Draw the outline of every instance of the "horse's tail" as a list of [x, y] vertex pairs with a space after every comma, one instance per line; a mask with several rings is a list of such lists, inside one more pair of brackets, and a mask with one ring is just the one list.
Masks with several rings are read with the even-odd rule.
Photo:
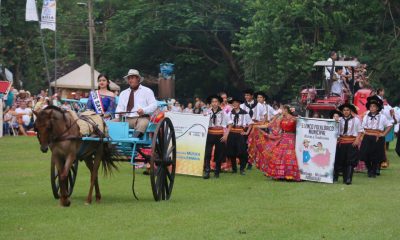
[[104, 175], [111, 175], [113, 169], [118, 170], [118, 168], [114, 161], [114, 159], [118, 159], [119, 154], [118, 153], [115, 147], [111, 143], [107, 142], [103, 142], [103, 150], [102, 163]]

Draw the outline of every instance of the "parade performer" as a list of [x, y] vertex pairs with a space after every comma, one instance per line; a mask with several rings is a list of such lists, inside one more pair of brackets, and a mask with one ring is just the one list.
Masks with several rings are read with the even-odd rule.
[[[206, 111], [206, 114], [210, 116], [210, 119], [206, 143], [205, 156], [205, 173], [203, 177], [205, 179], [210, 179], [210, 170], [211, 172], [210, 162], [213, 149], [214, 147], [214, 160], [216, 164], [214, 175], [218, 179], [221, 168], [222, 159], [225, 155], [225, 144], [227, 140], [231, 126], [232, 121], [228, 117], [221, 108], [220, 105], [223, 99], [217, 95], [212, 95], [207, 98], [207, 103], [211, 105], [211, 108]], [[224, 131], [224, 128], [227, 128], [227, 131]]]
[[300, 174], [297, 161], [295, 149], [295, 139], [296, 123], [296, 119], [290, 111], [290, 106], [284, 105], [282, 113], [282, 119], [280, 123], [281, 131], [281, 138], [277, 144], [273, 149], [273, 154], [272, 158], [269, 162], [267, 172], [267, 176], [271, 177], [274, 179], [284, 179], [289, 180], [300, 181]]
[[112, 118], [115, 111], [116, 104], [115, 101], [115, 94], [111, 91], [110, 86], [110, 82], [107, 76], [102, 74], [101, 73], [98, 77], [98, 90], [90, 92], [86, 109], [94, 110], [97, 114], [101, 114], [105, 120], [109, 120]]
[[344, 116], [339, 118], [339, 136], [338, 143], [336, 148], [336, 152], [334, 168], [334, 176], [333, 180], [338, 181], [339, 172], [343, 172], [343, 183], [348, 185], [352, 184], [352, 178], [355, 166], [357, 166], [359, 158], [359, 153], [358, 146], [361, 140], [362, 132], [361, 122], [357, 116], [352, 115], [357, 113], [356, 107], [352, 104], [344, 104], [338, 107]]
[[369, 113], [365, 115], [362, 122], [362, 126], [364, 133], [360, 151], [361, 160], [365, 162], [367, 167], [368, 173], [368, 177], [373, 178], [380, 174], [380, 165], [384, 158], [384, 152], [385, 138], [386, 134], [390, 131], [392, 127], [392, 123], [382, 114], [380, 112], [383, 108], [383, 101], [375, 95], [367, 98], [366, 106], [369, 111]]
[[[382, 88], [378, 88], [376, 93], [379, 98], [383, 101], [383, 108], [381, 112], [388, 120], [394, 124], [396, 124], [396, 120], [394, 112], [394, 109], [392, 108], [384, 97], [386, 91]], [[391, 129], [385, 137], [385, 152], [383, 162], [382, 162], [380, 167], [385, 168], [389, 167], [389, 162], [387, 158], [387, 151], [389, 147], [390, 142], [394, 140], [394, 127], [391, 128]]]
[[232, 173], [236, 173], [237, 169], [236, 158], [239, 158], [240, 162], [240, 174], [245, 176], [245, 169], [247, 162], [248, 157], [247, 148], [246, 137], [249, 133], [251, 131], [253, 122], [249, 114], [244, 110], [240, 108], [241, 100], [237, 98], [232, 98], [230, 102], [233, 104], [233, 108], [229, 115], [229, 120], [233, 123], [228, 137], [227, 144], [227, 156], [230, 160], [232, 164]]
[[[240, 108], [244, 110], [248, 113], [252, 120], [255, 124], [261, 123], [265, 120], [265, 116], [266, 112], [264, 106], [256, 101], [254, 99], [254, 91], [251, 89], [246, 89], [247, 90], [243, 91], [244, 94], [245, 102], [240, 105]], [[248, 136], [245, 136], [246, 148], [246, 153], [248, 150]], [[252, 167], [252, 165], [249, 161], [247, 168], [249, 171]], [[247, 156], [247, 160], [248, 162], [248, 158]]]

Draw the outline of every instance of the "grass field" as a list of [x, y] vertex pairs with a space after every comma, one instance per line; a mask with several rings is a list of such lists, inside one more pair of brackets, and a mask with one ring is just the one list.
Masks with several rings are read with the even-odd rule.
[[222, 174], [220, 179], [204, 180], [196, 177], [184, 176], [177, 176], [171, 200], [166, 202], [154, 202], [148, 176], [137, 175], [137, 190], [140, 200], [134, 200], [131, 191], [131, 168], [127, 163], [121, 164], [120, 170], [111, 177], [100, 177], [100, 184], [103, 198], [101, 204], [84, 205], [89, 183], [88, 170], [81, 164], [79, 170], [77, 182], [72, 198], [72, 205], [68, 208], [59, 207], [58, 201], [53, 198], [50, 187], [50, 154], [41, 154], [36, 138], [30, 137], [0, 137], [0, 239], [202, 239], [400, 239], [400, 162], [392, 147], [389, 155], [391, 162], [390, 168], [383, 171], [383, 175], [375, 179], [369, 179], [364, 173], [357, 173], [351, 186], [340, 184], [323, 184], [307, 182], [298, 183], [278, 182], [266, 179], [258, 170], [249, 171], [246, 176]]

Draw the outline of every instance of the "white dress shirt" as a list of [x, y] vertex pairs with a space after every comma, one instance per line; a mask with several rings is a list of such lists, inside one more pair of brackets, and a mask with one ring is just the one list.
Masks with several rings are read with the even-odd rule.
[[[257, 103], [255, 107], [251, 110], [253, 110], [253, 116], [250, 118], [253, 120], [260, 121], [262, 116], [263, 117], [264, 117], [266, 113], [265, 107], [262, 104], [258, 103]], [[240, 108], [244, 110], [248, 113], [250, 112], [250, 108], [248, 107], [243, 103], [240, 106]], [[254, 100], [250, 102], [247, 103], [250, 105], [254, 104]]]
[[392, 126], [392, 124], [384, 115], [380, 113], [376, 115], [373, 117], [369, 116], [369, 112], [367, 112], [363, 119], [362, 126], [363, 130], [369, 129], [373, 130], [377, 130], [384, 131], [385, 129], [386, 128]]
[[341, 117], [339, 121], [339, 132], [341, 136], [352, 136], [357, 137], [361, 132], [362, 134], [363, 130], [361, 126], [361, 122], [359, 118], [357, 117], [353, 117], [352, 119], [348, 120], [348, 129], [346, 134], [344, 134], [345, 118], [343, 117]]
[[216, 115], [216, 118], [215, 125], [212, 118], [213, 112], [212, 108], [206, 110], [206, 115], [210, 117], [209, 123], [209, 127], [221, 127], [226, 128], [229, 124], [233, 124], [231, 120], [225, 112], [221, 109]]
[[[134, 105], [132, 109], [127, 109], [129, 98], [131, 91], [131, 87], [125, 90], [120, 93], [118, 104], [116, 109], [116, 113], [121, 112], [134, 112], [136, 113], [128, 113], [124, 115], [127, 117], [135, 117], [139, 116], [135, 111], [139, 109], [143, 109], [145, 115], [151, 115], [157, 108], [157, 102], [154, 95], [153, 91], [151, 89], [141, 85], [139, 85], [138, 89], [134, 93]], [[119, 114], [115, 114], [116, 118], [119, 118]]]
[[237, 123], [235, 124], [234, 120], [235, 116], [236, 115], [231, 112], [235, 111], [233, 108], [228, 114], [229, 121], [231, 121], [233, 125], [233, 127], [246, 127], [252, 124], [253, 124], [253, 122], [249, 114], [245, 111], [242, 108], [242, 111], [244, 111], [243, 114], [239, 114], [239, 118]]

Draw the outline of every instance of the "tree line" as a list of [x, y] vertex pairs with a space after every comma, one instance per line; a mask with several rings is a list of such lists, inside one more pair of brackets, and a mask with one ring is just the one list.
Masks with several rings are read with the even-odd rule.
[[[310, 83], [313, 73], [313, 62], [326, 59], [329, 51], [336, 50], [343, 56], [355, 56], [362, 62], [367, 64], [372, 86], [386, 88], [388, 97], [397, 102], [400, 98], [398, 93], [400, 74], [400, 2], [393, 0], [374, 0], [370, 1], [342, 0], [208, 0], [201, 1], [185, 0], [134, 0], [130, 1], [116, 0], [94, 0], [96, 30], [95, 35], [95, 55], [96, 69], [109, 75], [111, 79], [121, 79], [129, 68], [136, 68], [150, 76], [157, 76], [159, 71], [158, 65], [163, 62], [175, 63], [176, 93], [180, 98], [203, 97], [213, 91], [222, 90], [233, 93], [238, 93], [248, 86], [264, 91], [272, 98], [285, 101], [295, 98], [303, 85]], [[25, 1], [7, 0], [1, 3], [0, 63], [13, 71], [17, 86], [21, 80], [25, 88], [35, 91], [47, 86], [37, 22], [25, 22]], [[89, 60], [89, 52], [87, 22], [87, 9], [73, 1], [57, 1], [57, 33], [45, 30], [44, 35], [52, 78], [60, 76]]]

